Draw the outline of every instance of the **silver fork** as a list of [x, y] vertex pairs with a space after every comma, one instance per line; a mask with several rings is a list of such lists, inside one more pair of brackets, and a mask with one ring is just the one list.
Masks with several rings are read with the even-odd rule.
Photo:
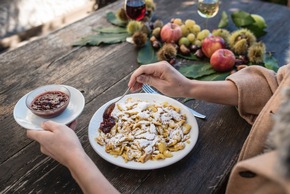
[[[143, 84], [142, 89], [145, 93], [146, 93], [161, 94], [156, 91], [150, 86], [146, 84]], [[202, 119], [206, 119], [206, 116], [188, 107], [187, 107], [194, 116]]]

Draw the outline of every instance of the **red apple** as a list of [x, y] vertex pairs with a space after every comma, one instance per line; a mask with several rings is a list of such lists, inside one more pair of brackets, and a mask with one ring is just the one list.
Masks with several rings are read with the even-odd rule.
[[168, 23], [162, 27], [160, 34], [161, 40], [168, 43], [172, 43], [174, 42], [176, 43], [182, 36], [182, 32], [180, 26], [176, 24], [172, 23]]
[[226, 49], [217, 49], [212, 55], [210, 59], [210, 63], [214, 70], [215, 70], [219, 72], [224, 72], [232, 70], [235, 64], [235, 57], [234, 53], [230, 50]]
[[225, 48], [225, 43], [224, 39], [218, 36], [211, 36], [213, 35], [206, 37], [202, 42], [201, 49], [202, 47], [202, 52], [209, 58], [211, 58], [212, 55], [216, 50]]

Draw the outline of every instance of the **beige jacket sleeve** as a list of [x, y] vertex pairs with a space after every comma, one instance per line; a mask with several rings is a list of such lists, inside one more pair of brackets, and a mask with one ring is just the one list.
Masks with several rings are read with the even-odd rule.
[[290, 86], [290, 80], [289, 76], [290, 70], [290, 65], [286, 65], [279, 68], [277, 74], [262, 67], [252, 66], [240, 71], [228, 77], [228, 79], [234, 83], [238, 89], [239, 101], [238, 107], [241, 115], [249, 122], [255, 121], [247, 139], [244, 144], [240, 154], [238, 163], [233, 169], [230, 176], [227, 188], [227, 194], [235, 193], [236, 194], [253, 193], [258, 194], [270, 194], [275, 193], [280, 194], [290, 194], [290, 182], [283, 177], [283, 175], [278, 172], [277, 167], [281, 167], [281, 163], [279, 163], [279, 149], [265, 153], [263, 152], [266, 140], [269, 139], [269, 133], [273, 128], [273, 116], [272, 111], [276, 114], [284, 98], [282, 94], [285, 88]]
[[275, 165], [277, 164], [277, 154], [275, 150], [271, 152], [267, 153], [239, 162], [234, 169], [230, 177], [230, 181], [227, 190], [226, 194], [234, 194], [232, 193], [239, 194], [252, 193], [259, 194], [284, 194], [290, 192], [290, 187], [289, 180], [286, 180], [278, 174], [275, 169]]
[[260, 66], [251, 66], [243, 69], [238, 72], [231, 75], [226, 80], [232, 81], [236, 86], [238, 90], [238, 110], [240, 114], [248, 123], [253, 124], [253, 123], [260, 112], [267, 102], [271, 97], [277, 88], [279, 83], [277, 76], [279, 72], [277, 74], [273, 71]]

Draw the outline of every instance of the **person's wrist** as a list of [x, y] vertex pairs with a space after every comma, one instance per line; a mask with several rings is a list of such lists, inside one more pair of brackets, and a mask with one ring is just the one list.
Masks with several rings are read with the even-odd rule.
[[183, 96], [183, 97], [188, 98], [194, 98], [194, 89], [196, 84], [196, 80], [187, 80], [187, 82], [185, 84], [183, 91], [184, 91]]
[[73, 170], [76, 168], [78, 168], [78, 165], [83, 163], [87, 161], [88, 156], [87, 155], [84, 151], [85, 150], [79, 149], [75, 149], [75, 150], [70, 152], [70, 157], [65, 160], [64, 163], [64, 164], [68, 169]]

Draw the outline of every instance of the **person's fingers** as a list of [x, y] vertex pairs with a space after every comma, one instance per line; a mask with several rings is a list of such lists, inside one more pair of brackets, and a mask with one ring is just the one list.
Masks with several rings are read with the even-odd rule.
[[143, 74], [147, 75], [151, 75], [155, 76], [161, 73], [156, 69], [159, 69], [158, 64], [159, 63], [161, 64], [161, 62], [160, 62], [157, 63], [145, 65], [140, 66], [139, 68], [134, 71], [130, 78], [128, 85], [131, 88], [135, 88], [134, 86], [137, 81], [137, 77]]
[[59, 124], [52, 121], [46, 121], [41, 124], [41, 128], [45, 129], [43, 130], [32, 130], [28, 129], [26, 132], [27, 137], [36, 141], [41, 142], [43, 137], [43, 136], [47, 136], [48, 133], [50, 133], [56, 129], [59, 128]]
[[132, 75], [134, 74], [138, 76], [143, 74], [152, 75], [156, 73], [156, 63], [153, 64], [141, 65]]
[[138, 76], [136, 80], [138, 82], [144, 84], [148, 84], [150, 77], [143, 74], [139, 76]]
[[162, 79], [158, 77], [143, 75], [139, 75], [141, 76], [137, 77], [137, 82], [139, 82], [143, 84], [147, 84], [156, 88], [161, 89], [165, 84], [166, 86], [167, 80], [162, 80]]
[[58, 129], [60, 124], [49, 120], [50, 121], [46, 121], [41, 124], [41, 127], [45, 130], [49, 131], [53, 131], [57, 129]]
[[31, 139], [39, 142], [42, 138], [42, 136], [46, 134], [48, 132], [46, 131], [40, 130], [42, 131], [36, 130], [32, 130], [28, 129], [26, 132], [26, 136]]
[[128, 83], [128, 87], [132, 90], [130, 91], [135, 91], [136, 87], [137, 89], [137, 83], [136, 85], [137, 81], [136, 83], [136, 77], [133, 77], [133, 74], [135, 73], [133, 73], [130, 78], [129, 82]]
[[[132, 92], [136, 92], [141, 90], [143, 85], [142, 83], [135, 82], [135, 84], [131, 87], [130, 88], [131, 93]], [[129, 88], [129, 85], [128, 86]]]
[[147, 84], [153, 86], [160, 81], [160, 78], [156, 78], [152, 76], [145, 75], [141, 75], [137, 77], [137, 82], [144, 84]]
[[28, 129], [26, 132], [26, 136], [31, 139], [36, 140], [37, 133], [34, 132], [36, 131]]

